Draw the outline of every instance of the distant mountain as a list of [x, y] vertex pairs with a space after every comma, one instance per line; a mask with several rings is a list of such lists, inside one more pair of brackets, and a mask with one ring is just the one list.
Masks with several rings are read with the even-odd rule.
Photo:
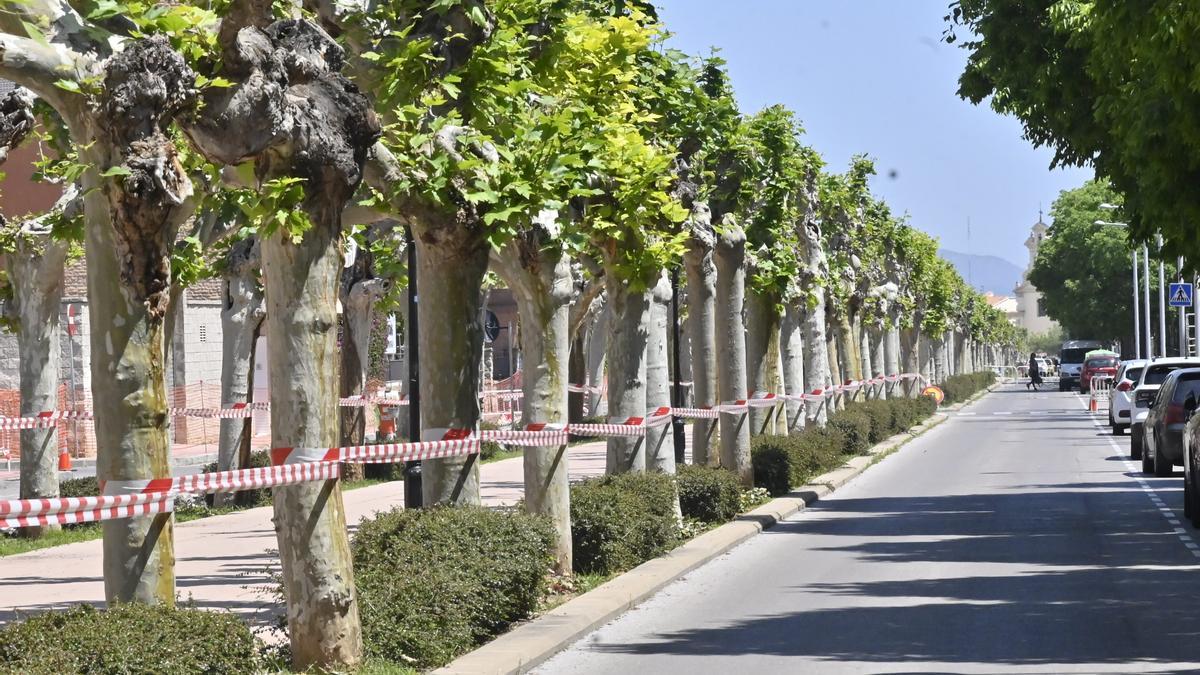
[[989, 291], [997, 295], [1012, 296], [1014, 287], [1021, 281], [1023, 268], [1009, 261], [993, 255], [979, 255], [969, 254], [943, 249], [938, 254], [954, 265], [964, 280], [968, 280], [979, 291]]

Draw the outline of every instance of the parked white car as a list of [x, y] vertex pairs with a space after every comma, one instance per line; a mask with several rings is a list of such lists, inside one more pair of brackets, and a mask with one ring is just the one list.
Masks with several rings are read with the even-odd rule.
[[1114, 435], [1122, 435], [1132, 424], [1133, 391], [1141, 375], [1142, 370], [1149, 361], [1142, 359], [1134, 359], [1122, 362], [1119, 366], [1114, 381], [1114, 385], [1111, 391], [1109, 407], [1109, 425]]
[[1143, 426], [1149, 411], [1150, 403], [1156, 395], [1161, 385], [1172, 371], [1182, 368], [1193, 368], [1200, 367], [1200, 358], [1189, 358], [1176, 357], [1172, 358], [1156, 358], [1144, 366], [1132, 394], [1133, 406], [1131, 412], [1132, 417], [1130, 429], [1131, 433], [1130, 458], [1141, 459], [1143, 443]]

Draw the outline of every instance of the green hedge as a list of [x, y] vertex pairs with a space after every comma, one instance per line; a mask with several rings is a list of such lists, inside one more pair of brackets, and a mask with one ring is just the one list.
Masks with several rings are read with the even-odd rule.
[[974, 373], [955, 375], [947, 378], [940, 386], [945, 394], [944, 404], [948, 405], [967, 400], [976, 393], [992, 385], [996, 379], [995, 373], [991, 371], [982, 371]]
[[936, 405], [930, 398], [923, 397], [916, 399], [899, 398], [858, 403], [831, 415], [825, 428], [807, 428], [802, 432], [785, 436], [764, 435], [753, 439], [751, 450], [755, 485], [766, 489], [773, 495], [786, 494], [794, 486], [803, 485], [815, 476], [841, 466], [847, 455], [863, 454], [874, 444], [920, 423], [935, 411]]
[[245, 624], [233, 614], [185, 608], [128, 604], [101, 610], [85, 605], [62, 611], [49, 612], [5, 626], [0, 632], [0, 673], [84, 673], [107, 674], [148, 673], [185, 673], [232, 674], [260, 672], [259, 644]]
[[519, 512], [467, 507], [440, 507], [416, 510], [395, 509], [361, 521], [352, 546], [365, 649], [368, 656], [425, 670], [439, 667], [507, 630], [513, 623], [530, 618], [546, 590], [547, 574], [554, 562], [552, 552], [554, 532], [548, 520]]
[[678, 543], [680, 534], [676, 511], [676, 484], [671, 476], [648, 473], [604, 476], [575, 483], [571, 487], [571, 510], [574, 570], [579, 573], [607, 575], [629, 569], [668, 551]]
[[73, 497], [91, 497], [100, 495], [100, 489], [98, 479], [94, 476], [90, 476], [79, 478], [73, 478], [60, 481], [59, 488], [59, 495], [64, 498]]
[[737, 476], [731, 471], [713, 467], [690, 465], [683, 465], [678, 468], [677, 479], [679, 500], [683, 518], [710, 523], [722, 523], [733, 519], [740, 512], [742, 488]]
[[855, 455], [861, 454], [871, 447], [872, 427], [872, 419], [856, 405], [852, 405], [828, 416], [828, 428], [840, 431], [844, 439], [844, 443], [841, 450], [844, 454]]

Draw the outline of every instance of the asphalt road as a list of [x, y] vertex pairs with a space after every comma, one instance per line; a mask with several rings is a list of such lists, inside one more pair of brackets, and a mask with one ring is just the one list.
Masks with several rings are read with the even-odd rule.
[[817, 504], [678, 581], [636, 609], [597, 630], [539, 668], [539, 673], [703, 673], [1198, 672], [1200, 667], [1200, 540], [1182, 518], [1182, 472], [1169, 479], [1143, 478], [1127, 460], [1128, 436], [1111, 438], [1076, 395], [1051, 391], [1032, 393], [1015, 384], [993, 392]]

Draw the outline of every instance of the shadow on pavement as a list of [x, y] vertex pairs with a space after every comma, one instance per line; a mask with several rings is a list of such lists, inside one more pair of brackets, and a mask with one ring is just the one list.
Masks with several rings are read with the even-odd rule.
[[1067, 483], [1030, 491], [968, 495], [834, 499], [814, 504], [806, 517], [782, 523], [763, 537], [813, 537], [812, 551], [835, 551], [854, 559], [893, 564], [881, 576], [919, 576], [935, 569], [953, 575], [954, 565], [975, 564], [967, 575], [942, 578], [890, 579], [782, 586], [785, 611], [753, 615], [724, 624], [653, 634], [633, 644], [591, 644], [587, 651], [636, 655], [770, 655], [891, 664], [913, 661], [1023, 665], [1052, 664], [1172, 664], [1195, 661], [1200, 651], [1200, 585], [1188, 582], [1200, 572], [1200, 565], [1155, 510], [1144, 493], [1121, 482]]

